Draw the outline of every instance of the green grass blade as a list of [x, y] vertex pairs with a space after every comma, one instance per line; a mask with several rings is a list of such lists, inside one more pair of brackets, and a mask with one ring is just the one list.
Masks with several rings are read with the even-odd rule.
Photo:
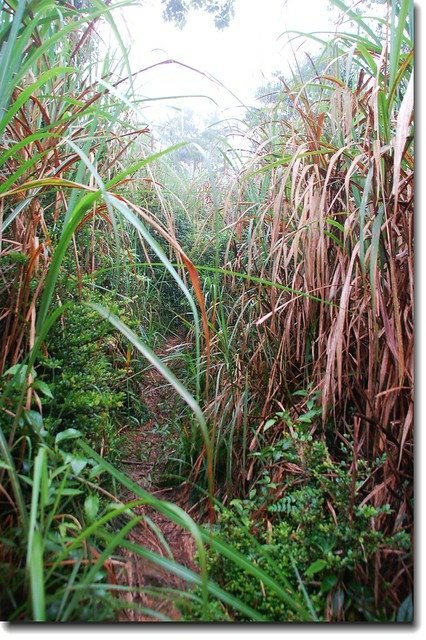
[[[104, 563], [115, 551], [121, 545], [128, 534], [142, 519], [142, 517], [138, 516], [133, 518], [114, 535], [109, 540], [107, 544], [89, 570], [79, 581], [79, 587], [88, 588], [94, 579], [97, 573], [102, 567]], [[61, 617], [62, 622], [69, 620], [79, 603], [80, 599], [80, 593], [76, 590], [68, 605]], [[96, 536], [96, 531], [94, 535]]]
[[35, 530], [33, 536], [31, 553], [28, 566], [29, 570], [31, 589], [31, 595], [33, 614], [33, 621], [40, 622], [46, 621], [45, 596], [44, 574], [43, 557], [43, 544], [40, 530]]
[[[202, 579], [198, 574], [175, 562], [141, 546], [136, 543], [125, 540], [122, 543], [123, 547], [163, 568], [191, 584], [202, 586]], [[265, 618], [250, 606], [228, 593], [212, 581], [208, 581], [207, 586], [209, 594], [240, 612], [251, 620], [259, 622], [266, 622]], [[103, 530], [98, 534], [108, 541], [112, 535]]]
[[400, 58], [402, 51], [402, 45], [404, 32], [407, 26], [407, 18], [409, 14], [410, 8], [413, 4], [412, 0], [392, 0], [392, 13], [391, 26], [390, 43], [389, 66], [389, 87], [392, 88], [395, 82], [397, 76]]
[[366, 265], [365, 264], [365, 223], [366, 211], [369, 198], [374, 171], [374, 165], [372, 164], [369, 169], [366, 179], [360, 207], [359, 210], [359, 256], [362, 273], [365, 274]]
[[19, 65], [22, 52], [21, 50], [17, 51], [16, 43], [19, 30], [21, 26], [27, 4], [27, 0], [19, 0], [19, 1], [14, 13], [9, 35], [7, 42], [3, 42], [0, 49], [0, 116], [7, 107], [7, 103], [10, 97], [10, 92], [8, 89], [10, 85], [10, 81], [13, 77]]
[[294, 596], [294, 590], [290, 587], [285, 579], [281, 585], [267, 573], [251, 562], [249, 559], [234, 548], [227, 544], [218, 536], [202, 530], [202, 536], [206, 544], [209, 544], [219, 554], [227, 558], [243, 571], [252, 575], [260, 581], [272, 591], [294, 611], [299, 615], [301, 621], [310, 621], [312, 618], [309, 612]]
[[196, 381], [196, 393], [198, 399], [200, 396], [200, 363], [201, 341], [199, 315], [193, 298], [190, 292], [172, 264], [167, 257], [163, 249], [158, 243], [148, 232], [145, 226], [133, 213], [126, 205], [117, 198], [113, 197], [111, 199], [115, 207], [119, 210], [123, 217], [129, 221], [142, 236], [156, 254], [184, 294], [189, 304], [194, 318], [194, 322], [196, 349], [197, 372]]
[[381, 205], [375, 217], [373, 222], [371, 238], [370, 261], [370, 280], [371, 298], [373, 314], [376, 318], [377, 308], [376, 302], [377, 298], [376, 290], [377, 286], [377, 281], [376, 274], [381, 233], [381, 228], [384, 211], [383, 205]]
[[24, 530], [28, 531], [28, 514], [23, 494], [19, 477], [11, 452], [10, 448], [1, 426], [0, 427], [0, 452], [2, 461], [4, 461], [6, 470], [7, 470], [12, 487], [13, 493], [21, 522]]
[[[219, 553], [230, 560], [243, 570], [248, 572], [260, 580], [273, 591], [295, 611], [301, 615], [301, 619], [306, 620], [310, 619], [309, 613], [304, 608], [291, 594], [291, 589], [285, 585], [281, 585], [235, 549], [221, 540], [215, 535], [197, 526], [185, 512], [174, 504], [159, 501], [142, 489], [129, 478], [98, 455], [84, 441], [79, 441], [80, 446], [86, 454], [92, 457], [107, 470], [109, 474], [125, 487], [141, 498], [146, 500], [159, 511], [190, 531], [194, 536], [196, 543], [203, 541]], [[172, 567], [171, 561], [161, 556], [162, 566]]]
[[36, 81], [19, 93], [19, 96], [13, 103], [0, 121], [0, 134], [4, 131], [5, 127], [9, 124], [13, 117], [27, 101], [36, 90], [44, 85], [53, 78], [59, 75], [64, 75], [74, 73], [76, 68], [67, 66], [65, 67], [60, 67], [49, 69], [41, 74], [39, 78]]
[[[41, 520], [37, 523], [37, 518], [39, 514], [39, 498], [43, 475], [43, 468], [46, 464], [46, 450], [44, 447], [40, 447], [35, 460], [32, 486], [31, 503], [30, 517], [28, 531], [27, 563], [28, 565], [30, 563], [33, 546], [33, 538], [35, 533], [42, 524]], [[42, 510], [40, 507], [40, 513]]]
[[[141, 498], [171, 520], [188, 530], [192, 535], [196, 544], [199, 557], [204, 597], [206, 597], [207, 589], [207, 573], [206, 556], [203, 542], [200, 535], [199, 528], [186, 512], [174, 504], [159, 500], [140, 487], [127, 476], [113, 466], [96, 453], [88, 444], [80, 440], [78, 445], [110, 474], [115, 480]], [[160, 362], [160, 368], [165, 370], [165, 366]], [[158, 358], [154, 354], [153, 364]], [[179, 387], [183, 385], [177, 381]]]
[[[133, 345], [159, 372], [172, 386], [175, 390], [182, 398], [193, 412], [197, 419], [206, 448], [207, 453], [208, 467], [211, 468], [211, 456], [212, 448], [206, 422], [202, 411], [199, 405], [195, 399], [186, 388], [176, 377], [172, 371], [162, 362], [150, 348], [141, 341], [139, 337], [116, 316], [107, 309], [96, 303], [88, 302], [87, 305], [108, 321], [126, 337]], [[210, 484], [210, 492], [212, 495], [212, 487]]]
[[33, 610], [33, 616], [35, 621], [42, 621], [46, 620], [45, 605], [44, 578], [43, 555], [43, 538], [41, 533], [43, 526], [43, 515], [44, 509], [43, 504], [46, 500], [46, 487], [47, 469], [46, 450], [44, 447], [40, 447], [35, 460], [32, 486], [31, 507], [27, 539], [27, 566], [29, 573], [31, 589], [31, 594]]
[[381, 42], [379, 37], [366, 22], [360, 15], [351, 9], [341, 0], [331, 0], [331, 3], [340, 9], [344, 14], [349, 16], [358, 26], [361, 29], [368, 35], [372, 42], [374, 42], [377, 46], [381, 46]]

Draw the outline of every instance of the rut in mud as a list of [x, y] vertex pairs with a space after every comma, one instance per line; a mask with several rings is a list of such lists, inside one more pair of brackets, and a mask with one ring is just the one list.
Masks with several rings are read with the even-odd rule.
[[[149, 413], [147, 420], [138, 430], [130, 430], [125, 434], [127, 445], [122, 468], [133, 481], [159, 499], [167, 500], [184, 508], [187, 503], [187, 491], [185, 486], [159, 487], [158, 484], [164, 473], [172, 444], [163, 435], [161, 427], [166, 425], [176, 403], [176, 394], [156, 369], [150, 368], [144, 375], [141, 385], [141, 398]], [[128, 602], [148, 610], [153, 610], [167, 619], [179, 620], [181, 614], [168, 596], [160, 594], [163, 589], [176, 589], [183, 590], [188, 588], [184, 580], [131, 552], [126, 550], [122, 553], [126, 559], [124, 572], [119, 582], [136, 590], [127, 593], [126, 598]], [[142, 506], [133, 510], [138, 514], [147, 516], [163, 535], [166, 544], [162, 543], [154, 531], [144, 521], [131, 532], [130, 540], [166, 557], [172, 556], [175, 561], [196, 572], [197, 566], [193, 559], [195, 551], [195, 546], [192, 536], [186, 531], [150, 506]], [[173, 354], [172, 368], [176, 369], [179, 362], [175, 357], [184, 346], [182, 336], [170, 336], [158, 355], [163, 359]], [[154, 621], [160, 619], [153, 614], [142, 613], [129, 608], [120, 619], [131, 621]], [[128, 502], [136, 497], [127, 491], [121, 497], [122, 502]]]

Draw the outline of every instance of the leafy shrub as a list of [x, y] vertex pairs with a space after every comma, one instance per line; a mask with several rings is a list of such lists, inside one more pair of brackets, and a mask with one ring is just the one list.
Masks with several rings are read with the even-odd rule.
[[[354, 621], [364, 620], [379, 621], [389, 620], [395, 613], [386, 594], [386, 582], [381, 582], [381, 602], [376, 604], [372, 589], [375, 555], [381, 548], [403, 552], [410, 548], [410, 538], [403, 530], [387, 536], [382, 527], [376, 528], [377, 521], [391, 512], [388, 504], [377, 508], [368, 504], [363, 504], [358, 490], [383, 463], [381, 459], [377, 460], [374, 467], [358, 459], [355, 485], [350, 454], [346, 462], [332, 461], [326, 442], [307, 439], [306, 434], [294, 430], [261, 453], [264, 466], [247, 499], [232, 500], [228, 508], [221, 508], [216, 528], [219, 536], [280, 582], [290, 585], [293, 591], [298, 590], [318, 619]], [[297, 621], [297, 617], [278, 597], [252, 576], [241, 571], [225, 557], [209, 551], [209, 566], [211, 578], [218, 581], [226, 590], [254, 608], [271, 621]], [[185, 619], [198, 619], [197, 607], [185, 605], [184, 612]], [[272, 468], [280, 468], [281, 481], [272, 480], [273, 473], [267, 466], [266, 462], [273, 463]], [[244, 620], [239, 615], [224, 611], [222, 619]]]
[[[140, 412], [141, 408], [128, 403], [125, 380], [129, 372], [119, 348], [119, 342], [110, 323], [101, 319], [96, 312], [81, 304], [74, 302], [64, 315], [63, 321], [57, 323], [51, 333], [47, 347], [48, 355], [42, 358], [43, 379], [48, 382], [53, 397], [46, 403], [45, 420], [46, 429], [53, 434], [71, 428], [80, 431], [88, 443], [112, 460], [118, 460], [120, 448], [119, 425], [124, 411]], [[116, 306], [111, 303], [114, 312], [118, 312]]]

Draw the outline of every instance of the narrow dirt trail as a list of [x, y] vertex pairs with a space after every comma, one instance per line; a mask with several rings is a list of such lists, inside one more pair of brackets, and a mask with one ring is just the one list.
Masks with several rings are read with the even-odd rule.
[[[176, 400], [176, 396], [172, 388], [166, 384], [162, 375], [153, 368], [144, 374], [141, 384], [141, 398], [149, 413], [147, 420], [137, 431], [131, 430], [125, 433], [126, 441], [123, 469], [134, 482], [160, 499], [164, 499], [184, 507], [186, 501], [184, 487], [159, 488], [156, 484], [160, 479], [166, 466], [169, 455], [161, 427], [166, 426]], [[164, 588], [184, 589], [186, 583], [181, 579], [137, 555], [125, 550], [123, 554], [126, 559], [126, 571], [120, 582], [136, 589], [126, 594], [127, 601], [148, 609], [152, 609], [172, 620], [180, 620], [180, 613], [167, 597], [160, 598], [143, 591], [152, 588]], [[175, 561], [195, 571], [198, 570], [193, 560], [195, 548], [192, 535], [149, 506], [142, 506], [133, 510], [138, 514], [147, 516], [161, 531]], [[141, 523], [130, 535], [131, 540], [166, 557], [170, 556], [165, 547], [147, 524]], [[179, 350], [182, 345], [182, 338], [178, 336], [170, 336], [158, 354], [162, 359]], [[153, 616], [130, 609], [120, 616], [121, 621], [141, 622], [146, 621], [152, 622], [158, 620]], [[120, 498], [124, 503], [135, 498], [130, 492], [125, 492]], [[172, 368], [176, 369], [180, 360], [173, 360]]]

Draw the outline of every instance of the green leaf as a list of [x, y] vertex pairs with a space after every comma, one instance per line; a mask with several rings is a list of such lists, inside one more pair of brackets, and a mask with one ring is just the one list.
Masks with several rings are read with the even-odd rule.
[[390, 42], [390, 53], [389, 57], [390, 61], [389, 66], [389, 86], [392, 87], [398, 75], [398, 68], [401, 57], [404, 31], [408, 26], [407, 18], [409, 14], [411, 0], [403, 0], [398, 4], [392, 3], [391, 35]]
[[272, 426], [276, 423], [276, 418], [272, 418], [267, 420], [263, 428], [264, 433], [265, 432]]
[[318, 559], [311, 564], [305, 572], [306, 577], [311, 577], [317, 573], [321, 571], [327, 566], [327, 562], [326, 561], [322, 559]]
[[94, 521], [98, 513], [99, 507], [99, 498], [96, 494], [92, 494], [87, 497], [84, 503], [84, 510], [86, 517], [89, 521]]
[[24, 416], [26, 421], [39, 436], [44, 436], [48, 433], [44, 427], [43, 419], [40, 413], [34, 410], [28, 410], [24, 412]]
[[[175, 562], [149, 551], [138, 545], [136, 553], [146, 558], [150, 555], [157, 566], [162, 566], [183, 577], [191, 582], [195, 582], [209, 591], [215, 596], [230, 604], [236, 609], [240, 611], [248, 607], [208, 581], [204, 546], [202, 541], [203, 537], [208, 545], [212, 543], [211, 532], [204, 533], [186, 512], [176, 505], [158, 499], [144, 490], [127, 476], [118, 470], [100, 456], [84, 442], [80, 440], [79, 445], [85, 453], [102, 465], [109, 474], [124, 486], [168, 518], [186, 529], [193, 535], [197, 549], [201, 575], [195, 574], [186, 568], [179, 565]], [[261, 620], [261, 616], [250, 608], [249, 618]], [[242, 556], [245, 562], [243, 569], [248, 566], [256, 571], [260, 570]], [[260, 572], [260, 577], [267, 587], [268, 576], [264, 577], [264, 573]], [[125, 540], [120, 544], [127, 548], [133, 544]], [[99, 527], [96, 532], [102, 536], [105, 530]], [[280, 592], [284, 591], [280, 586]], [[230, 549], [224, 545], [223, 548]], [[123, 511], [127, 508], [123, 506]]]
[[[5, 371], [3, 375], [17, 376], [17, 380], [18, 384], [23, 384], [25, 381], [29, 373], [28, 369], [29, 369], [28, 365], [18, 363], [14, 365]], [[32, 367], [31, 372], [32, 377], [34, 378], [38, 375]]]
[[61, 490], [61, 495], [64, 496], [73, 496], [80, 495], [84, 492], [82, 490], [67, 488], [65, 488]]
[[89, 473], [89, 477], [90, 479], [94, 479], [95, 478], [105, 472], [104, 471], [104, 470], [100, 464], [97, 464], [93, 466]]
[[337, 576], [333, 574], [334, 575], [329, 575], [325, 577], [322, 581], [320, 588], [321, 592], [323, 593], [327, 593], [336, 586], [338, 580]]
[[26, 373], [27, 369], [27, 365], [19, 364], [15, 364], [4, 372], [4, 375], [14, 375], [19, 372], [23, 372], [22, 371]]
[[53, 399], [53, 396], [49, 386], [44, 382], [39, 380], [35, 382], [34, 382], [32, 386], [35, 389], [39, 391], [44, 395], [49, 398]]
[[[330, 225], [333, 226], [339, 230], [343, 233], [344, 233], [344, 225], [343, 225], [337, 221], [331, 218], [326, 218], [326, 222]], [[291, 395], [307, 395], [307, 393], [304, 389], [302, 392], [296, 392]]]
[[65, 440], [68, 440], [77, 438], [82, 436], [81, 432], [79, 430], [72, 428], [70, 428], [65, 430], [58, 433], [55, 438], [55, 443], [56, 445]]
[[412, 594], [409, 594], [404, 600], [401, 604], [398, 611], [396, 621], [399, 622], [412, 622], [414, 614], [413, 605], [413, 601]]
[[87, 465], [89, 461], [88, 459], [80, 456], [77, 456], [69, 453], [65, 455], [65, 461], [71, 465], [71, 469], [77, 477], [81, 472]]
[[315, 408], [310, 410], [304, 414], [300, 415], [297, 420], [298, 422], [302, 423], [306, 423], [310, 424], [312, 421], [312, 419], [317, 417], [322, 414], [321, 413], [321, 409], [319, 409]]

